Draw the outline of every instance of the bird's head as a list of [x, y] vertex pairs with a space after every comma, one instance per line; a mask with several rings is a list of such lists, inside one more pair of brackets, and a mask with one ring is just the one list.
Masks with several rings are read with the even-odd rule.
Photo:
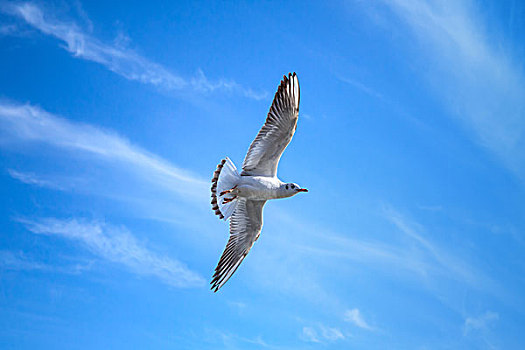
[[283, 185], [284, 187], [285, 192], [290, 196], [292, 196], [300, 192], [307, 192], [309, 191], [305, 188], [302, 188], [298, 185], [294, 183], [287, 183]]

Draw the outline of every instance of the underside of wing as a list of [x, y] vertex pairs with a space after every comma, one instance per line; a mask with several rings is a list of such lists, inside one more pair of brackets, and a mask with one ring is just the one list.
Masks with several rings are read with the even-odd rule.
[[299, 82], [296, 73], [289, 73], [288, 76], [284, 76], [276, 93], [265, 123], [250, 146], [244, 161], [242, 175], [261, 176], [275, 176], [277, 172], [277, 168], [281, 155], [291, 140], [295, 131], [297, 125], [300, 96]]
[[211, 288], [215, 293], [224, 285], [237, 269], [248, 253], [261, 232], [262, 226], [262, 215], [263, 207], [266, 201], [253, 201], [240, 198], [236, 208], [230, 219], [230, 236], [228, 242], [215, 270], [211, 283]]

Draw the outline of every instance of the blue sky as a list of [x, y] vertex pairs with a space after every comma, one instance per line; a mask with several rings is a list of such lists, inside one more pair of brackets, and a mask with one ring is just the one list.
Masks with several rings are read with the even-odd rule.
[[[525, 321], [525, 71], [525, 3], [518, 1], [348, 1], [325, 2], [106, 2], [0, 2], [0, 289], [0, 343], [2, 348], [39, 349], [147, 348], [152, 349], [522, 349]], [[232, 279], [215, 295], [207, 286], [228, 237], [228, 225], [216, 219], [209, 204], [209, 181], [220, 159], [228, 155], [238, 166], [264, 120], [280, 78], [295, 70], [301, 82], [300, 120], [296, 134], [280, 162], [279, 177], [310, 189], [310, 193], [267, 204], [261, 237]]]

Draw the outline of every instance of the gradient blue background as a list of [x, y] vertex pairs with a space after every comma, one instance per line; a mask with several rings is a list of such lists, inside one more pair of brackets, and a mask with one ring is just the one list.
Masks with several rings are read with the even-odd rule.
[[[0, 332], [1, 349], [342, 349], [523, 349], [525, 306], [525, 71], [525, 3], [518, 1], [350, 1], [320, 2], [94, 2], [0, 2]], [[309, 188], [310, 193], [266, 204], [265, 223], [261, 237], [237, 272], [219, 293], [211, 293], [207, 284], [228, 237], [228, 226], [214, 216], [209, 204], [209, 181], [217, 163], [226, 155], [240, 168], [247, 149], [264, 120], [280, 78], [291, 70], [298, 73], [301, 86], [300, 120], [296, 134], [279, 164], [279, 178]]]

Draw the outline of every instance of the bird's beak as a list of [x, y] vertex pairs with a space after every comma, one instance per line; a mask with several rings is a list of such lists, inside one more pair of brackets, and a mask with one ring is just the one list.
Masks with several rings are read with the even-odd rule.
[[297, 192], [308, 192], [308, 189], [302, 188], [297, 190], [299, 191]]

